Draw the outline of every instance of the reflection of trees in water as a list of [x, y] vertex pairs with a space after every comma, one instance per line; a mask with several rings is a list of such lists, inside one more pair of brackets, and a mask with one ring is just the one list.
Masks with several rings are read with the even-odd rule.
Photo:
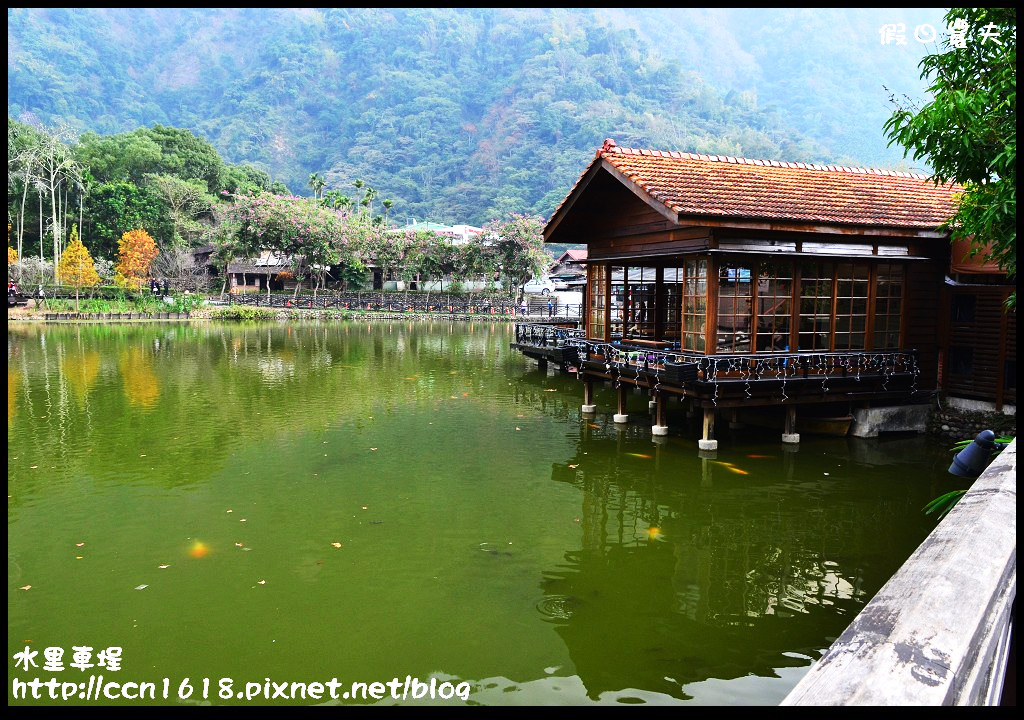
[[[245, 443], [286, 432], [299, 434], [414, 406], [432, 407], [451, 398], [511, 391], [503, 375], [508, 356], [509, 329], [488, 325], [399, 323], [224, 324], [220, 323], [53, 326], [20, 324], [9, 327], [9, 422], [22, 423], [27, 434], [20, 442], [38, 445], [39, 463], [69, 462], [68, 473], [101, 474], [123, 465], [127, 477], [135, 464], [145, 465], [144, 480], [171, 486], [196, 481], [184, 478], [183, 468], [212, 468]], [[146, 421], [127, 428], [123, 420], [131, 409], [146, 411]], [[88, 443], [89, 451], [62, 457], [65, 443]], [[483, 411], [505, 412], [495, 404], [486, 404]], [[12, 377], [12, 358], [20, 357]], [[162, 447], [158, 455], [146, 448]], [[74, 398], [88, 398], [84, 406]]]
[[9, 366], [8, 371], [8, 423], [10, 424], [14, 417], [17, 406], [18, 386], [21, 379], [21, 374], [17, 369]]
[[95, 383], [100, 371], [101, 363], [100, 355], [96, 350], [88, 351], [79, 349], [78, 351], [65, 351], [62, 365], [62, 369], [67, 380], [79, 402], [84, 401]]
[[777, 462], [778, 479], [739, 480], [727, 467], [691, 456], [670, 455], [659, 445], [631, 443], [624, 432], [617, 439], [584, 437], [571, 461], [553, 466], [552, 479], [573, 484], [580, 489], [581, 548], [566, 554], [565, 564], [543, 575], [542, 590], [572, 610], [555, 620], [591, 697], [628, 686], [680, 695], [679, 690], [665, 687], [664, 675], [683, 682], [757, 674], [774, 677], [774, 668], [804, 665], [807, 661], [784, 652], [813, 656], [841, 631], [882, 583], [865, 580], [864, 564], [898, 567], [905, 542], [898, 527], [905, 524], [905, 504], [821, 484], [809, 490], [822, 476], [816, 458], [785, 454]]
[[128, 349], [119, 355], [119, 362], [125, 394], [131, 405], [151, 410], [156, 404], [160, 396], [160, 387], [159, 382], [152, 368], [152, 361], [145, 349], [137, 346]]

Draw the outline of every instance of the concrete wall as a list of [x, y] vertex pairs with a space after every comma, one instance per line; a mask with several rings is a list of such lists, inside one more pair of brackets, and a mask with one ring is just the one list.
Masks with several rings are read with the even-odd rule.
[[973, 438], [982, 430], [989, 429], [996, 433], [997, 437], [1005, 435], [1016, 437], [1016, 415], [1008, 415], [1003, 412], [968, 410], [954, 403], [942, 401], [940, 406], [933, 404], [927, 427], [928, 433], [941, 436], [954, 442]]
[[782, 705], [851, 705], [896, 706], [983, 705], [999, 704], [1008, 659], [1011, 612], [1016, 592], [1016, 444], [1014, 440], [992, 463], [949, 513], [783, 701]]

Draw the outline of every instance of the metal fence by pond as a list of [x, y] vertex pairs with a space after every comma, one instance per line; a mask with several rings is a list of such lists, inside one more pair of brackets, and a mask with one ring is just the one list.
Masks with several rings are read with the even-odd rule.
[[530, 299], [524, 303], [516, 303], [510, 299], [487, 296], [478, 297], [438, 293], [414, 293], [359, 292], [343, 294], [330, 293], [322, 294], [279, 295], [275, 294], [234, 294], [229, 296], [229, 303], [278, 308], [317, 309], [341, 309], [369, 311], [431, 313], [469, 315], [502, 315], [512, 317], [550, 318], [572, 320], [580, 319], [581, 304], [558, 304], [554, 299], [550, 308], [547, 300]]

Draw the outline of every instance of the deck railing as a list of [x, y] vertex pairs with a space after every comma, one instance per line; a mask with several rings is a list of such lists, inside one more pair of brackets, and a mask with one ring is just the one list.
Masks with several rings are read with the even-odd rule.
[[916, 381], [920, 372], [916, 350], [808, 352], [783, 352], [752, 354], [704, 355], [682, 350], [650, 347], [646, 344], [632, 344], [629, 340], [606, 342], [587, 339], [583, 330], [567, 330], [535, 323], [516, 323], [516, 343], [539, 347], [573, 347], [577, 349], [579, 362], [596, 364], [619, 374], [643, 373], [656, 379], [668, 367], [691, 364], [696, 366], [697, 376], [701, 382], [727, 385], [769, 381], [815, 380], [823, 383], [823, 391], [827, 392], [829, 379], [858, 380], [862, 378], [881, 379], [881, 390], [887, 390], [888, 379], [896, 377], [908, 378], [910, 392], [916, 391]]
[[995, 459], [950, 512], [785, 698], [782, 705], [868, 705], [883, 706], [1000, 705], [1005, 682], [1015, 683], [1015, 676], [1007, 676], [1016, 590], [1016, 445], [1015, 440]]

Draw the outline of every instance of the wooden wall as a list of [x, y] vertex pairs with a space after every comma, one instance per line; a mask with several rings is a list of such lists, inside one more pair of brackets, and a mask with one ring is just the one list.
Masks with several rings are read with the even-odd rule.
[[939, 355], [940, 347], [940, 314], [936, 311], [940, 305], [944, 274], [944, 263], [938, 260], [909, 262], [907, 272], [905, 289], [906, 307], [903, 318], [903, 348], [919, 350], [918, 361], [921, 372], [916, 386], [920, 390], [934, 390], [938, 388]]
[[962, 285], [947, 287], [942, 312], [947, 331], [943, 349], [943, 391], [953, 396], [994, 402], [999, 410], [1005, 404], [1016, 405], [1016, 314], [1004, 311], [1004, 302], [1013, 288], [1005, 286]]

